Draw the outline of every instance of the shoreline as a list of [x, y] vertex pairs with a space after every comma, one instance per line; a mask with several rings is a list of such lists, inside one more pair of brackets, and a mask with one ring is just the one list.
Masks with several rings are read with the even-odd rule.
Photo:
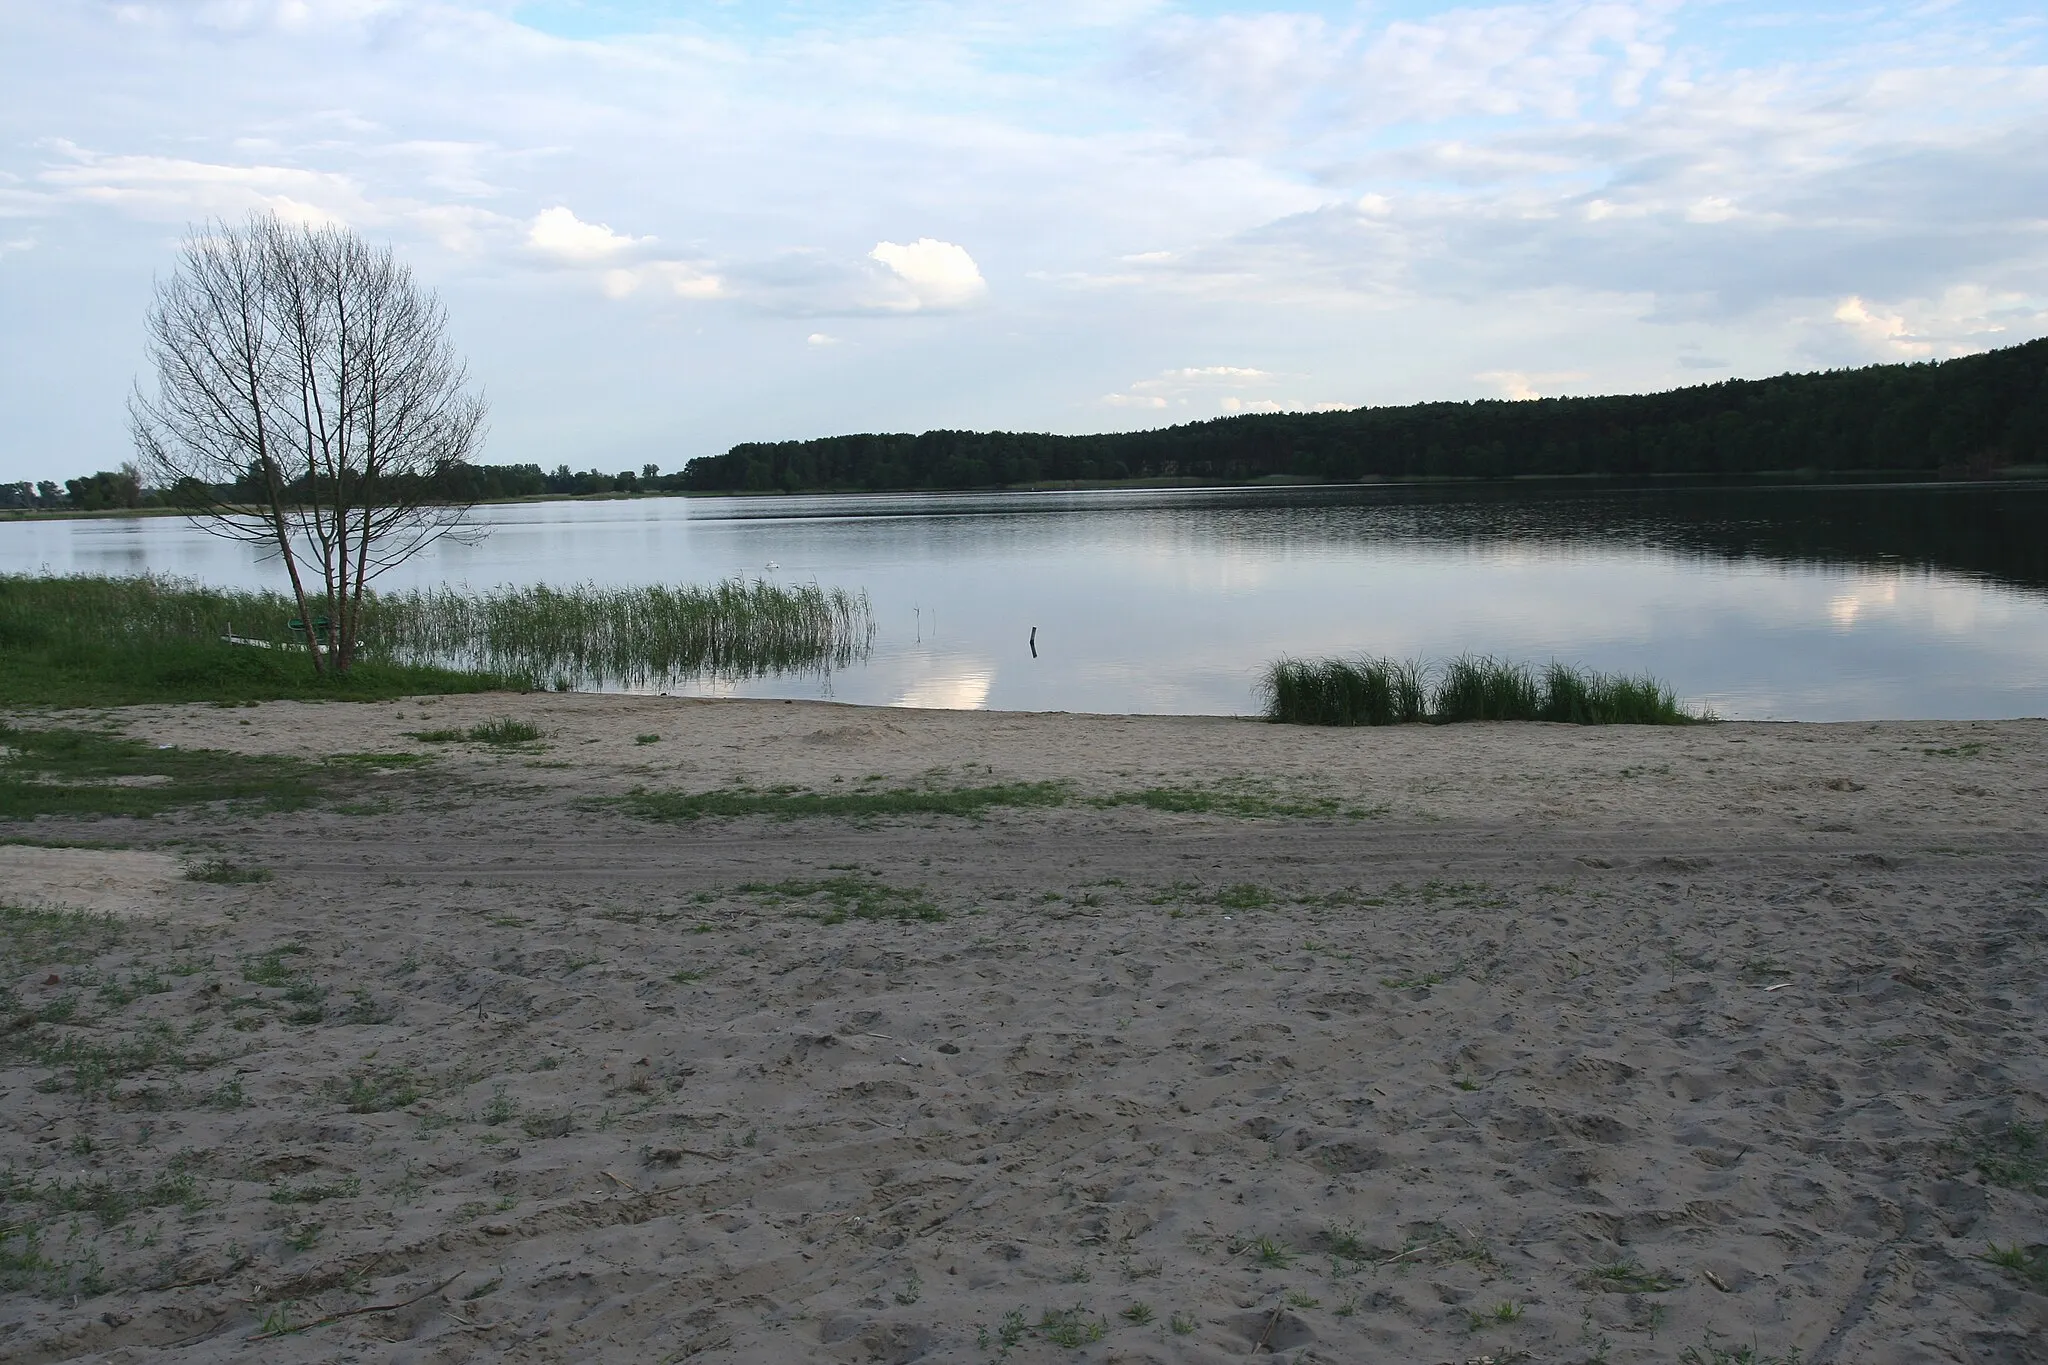
[[[1573, 486], [1624, 485], [1642, 489], [1693, 486], [1705, 488], [1919, 488], [2031, 486], [2048, 481], [2048, 467], [2019, 465], [1977, 477], [1927, 470], [1772, 470], [1738, 475], [1593, 472], [1492, 477], [1442, 475], [1401, 478], [1374, 475], [1351, 481], [1328, 482], [1312, 476], [1274, 475], [1239, 481], [1208, 481], [1165, 476], [1140, 479], [1041, 481], [1016, 484], [952, 487], [748, 489], [611, 492], [586, 494], [542, 494], [480, 500], [471, 507], [672, 499], [800, 497], [877, 497], [1055, 492], [1256, 490], [1261, 489], [1460, 489], [1496, 486], [1528, 489], [1550, 484]], [[188, 516], [173, 507], [144, 507], [96, 510], [0, 508], [0, 523]]]

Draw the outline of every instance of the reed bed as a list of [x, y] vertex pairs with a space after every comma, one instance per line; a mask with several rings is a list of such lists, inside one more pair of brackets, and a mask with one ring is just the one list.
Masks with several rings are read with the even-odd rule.
[[1648, 676], [1609, 674], [1554, 661], [1540, 670], [1523, 663], [1486, 656], [1465, 655], [1439, 663], [1371, 657], [1306, 659], [1283, 658], [1270, 665], [1260, 685], [1267, 718], [1281, 723], [1340, 726], [1477, 721], [1544, 721], [1575, 724], [1685, 724], [1712, 718], [1685, 708], [1668, 686]]
[[227, 634], [279, 644], [292, 641], [286, 622], [298, 614], [294, 601], [278, 592], [215, 588], [165, 575], [120, 576], [0, 574], [0, 647], [50, 644], [124, 647], [216, 641]]
[[[366, 600], [359, 672], [450, 669], [477, 676], [480, 684], [568, 688], [657, 684], [694, 678], [733, 680], [785, 672], [828, 673], [866, 656], [874, 632], [867, 595], [811, 585], [790, 587], [734, 579], [707, 586], [502, 588], [475, 595], [444, 588], [373, 595]], [[45, 672], [68, 667], [97, 675], [173, 673], [173, 692], [212, 675], [257, 671], [284, 674], [308, 669], [287, 622], [298, 614], [293, 601], [278, 592], [223, 589], [162, 575], [124, 577], [0, 575], [0, 653], [33, 651]], [[272, 646], [269, 650], [227, 646], [228, 637]]]
[[702, 677], [731, 680], [794, 672], [828, 673], [866, 656], [874, 630], [867, 595], [809, 585], [790, 587], [733, 579], [706, 586], [600, 588], [595, 586], [500, 588], [477, 596], [443, 588], [381, 595], [365, 614], [365, 637], [397, 656], [528, 676], [557, 687], [653, 684]]

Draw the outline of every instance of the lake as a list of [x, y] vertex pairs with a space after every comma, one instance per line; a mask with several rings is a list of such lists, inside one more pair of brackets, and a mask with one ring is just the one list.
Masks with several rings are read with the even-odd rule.
[[[868, 659], [831, 674], [724, 683], [697, 679], [668, 689], [695, 695], [793, 696], [933, 707], [1223, 714], [1254, 712], [1256, 676], [1275, 656], [1357, 652], [1442, 659], [1465, 651], [1654, 674], [1725, 717], [1833, 720], [1897, 717], [1981, 718], [2048, 715], [2048, 484], [1636, 487], [1564, 481], [1560, 483], [559, 501], [480, 507], [481, 542], [440, 544], [387, 577], [388, 586], [696, 582], [738, 575], [867, 591], [878, 627]], [[175, 518], [0, 522], [0, 571], [121, 574], [157, 571], [228, 585], [281, 587], [274, 565]]]

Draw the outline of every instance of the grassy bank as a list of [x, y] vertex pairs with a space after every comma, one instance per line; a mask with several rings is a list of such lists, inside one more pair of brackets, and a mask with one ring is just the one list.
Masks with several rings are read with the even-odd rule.
[[1711, 718], [1685, 709], [1670, 688], [1650, 677], [1609, 674], [1554, 662], [1539, 670], [1526, 664], [1488, 657], [1463, 656], [1440, 664], [1381, 658], [1282, 659], [1270, 665], [1261, 684], [1267, 718], [1277, 722], [1331, 726], [1380, 726], [1406, 723], [1476, 721], [1543, 721], [1574, 724], [1684, 724]]
[[[379, 700], [397, 696], [484, 691], [520, 686], [524, 680], [489, 672], [370, 658], [342, 677], [316, 675], [304, 653], [291, 647], [285, 623], [297, 614], [292, 602], [277, 593], [215, 589], [161, 577], [42, 577], [0, 575], [0, 703], [39, 706], [95, 706], [202, 701], [233, 703], [278, 699]], [[222, 637], [229, 634], [268, 641], [273, 648], [228, 645]]]
[[[365, 605], [364, 654], [345, 677], [319, 676], [287, 627], [296, 606], [279, 592], [218, 589], [161, 576], [114, 577], [0, 575], [0, 704], [67, 706], [282, 699], [376, 700], [406, 695], [654, 682], [698, 676], [745, 677], [785, 671], [828, 670], [864, 654], [872, 631], [865, 595], [733, 581], [705, 587], [505, 589], [475, 596], [440, 590], [379, 595]], [[228, 644], [226, 635], [257, 643]]]

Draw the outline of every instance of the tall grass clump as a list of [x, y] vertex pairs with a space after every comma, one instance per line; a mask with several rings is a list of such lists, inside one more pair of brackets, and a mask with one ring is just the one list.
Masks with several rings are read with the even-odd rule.
[[1542, 718], [1544, 693], [1531, 669], [1525, 665], [1486, 656], [1460, 656], [1442, 665], [1432, 696], [1431, 719], [1441, 722], [1472, 721], [1528, 721]]
[[477, 596], [443, 588], [380, 595], [365, 616], [367, 636], [400, 657], [428, 659], [491, 671], [525, 674], [567, 685], [641, 684], [698, 677], [734, 680], [786, 672], [829, 672], [865, 656], [874, 633], [867, 595], [809, 585], [791, 587], [733, 579], [706, 586], [602, 588], [502, 587]]
[[127, 577], [0, 575], [0, 698], [27, 705], [99, 705], [198, 700], [237, 701], [289, 697], [375, 697], [554, 685], [560, 688], [649, 683], [698, 677], [734, 680], [783, 672], [828, 672], [865, 656], [874, 633], [866, 594], [731, 580], [708, 586], [617, 588], [503, 588], [475, 595], [444, 588], [366, 596], [362, 656], [347, 675], [316, 675], [288, 622], [298, 614], [294, 602], [277, 592], [215, 588], [158, 574]]
[[1376, 658], [1282, 659], [1269, 666], [1259, 686], [1267, 719], [1282, 723], [1341, 726], [1478, 721], [1544, 721], [1575, 724], [1683, 724], [1711, 718], [1685, 709], [1669, 686], [1649, 677], [1605, 673], [1555, 662], [1539, 671], [1525, 664], [1491, 657], [1466, 655], [1437, 664]]
[[1599, 673], [1553, 662], [1544, 674], [1544, 698], [1541, 719], [1552, 722], [1580, 724], [1681, 724], [1706, 718], [1686, 711], [1671, 688], [1651, 677]]
[[1421, 669], [1412, 662], [1364, 657], [1356, 659], [1280, 660], [1270, 667], [1263, 684], [1268, 714], [1275, 720], [1330, 726], [1383, 725], [1420, 721], [1426, 717], [1426, 693]]
[[[279, 593], [213, 588], [165, 576], [55, 576], [0, 574], [0, 699], [23, 705], [79, 706], [194, 701], [238, 702], [280, 698], [370, 699], [394, 696], [487, 690], [519, 685], [521, 680], [436, 666], [433, 662], [367, 658], [345, 675], [315, 675], [288, 626], [297, 606]], [[228, 635], [269, 647], [229, 644]]]

